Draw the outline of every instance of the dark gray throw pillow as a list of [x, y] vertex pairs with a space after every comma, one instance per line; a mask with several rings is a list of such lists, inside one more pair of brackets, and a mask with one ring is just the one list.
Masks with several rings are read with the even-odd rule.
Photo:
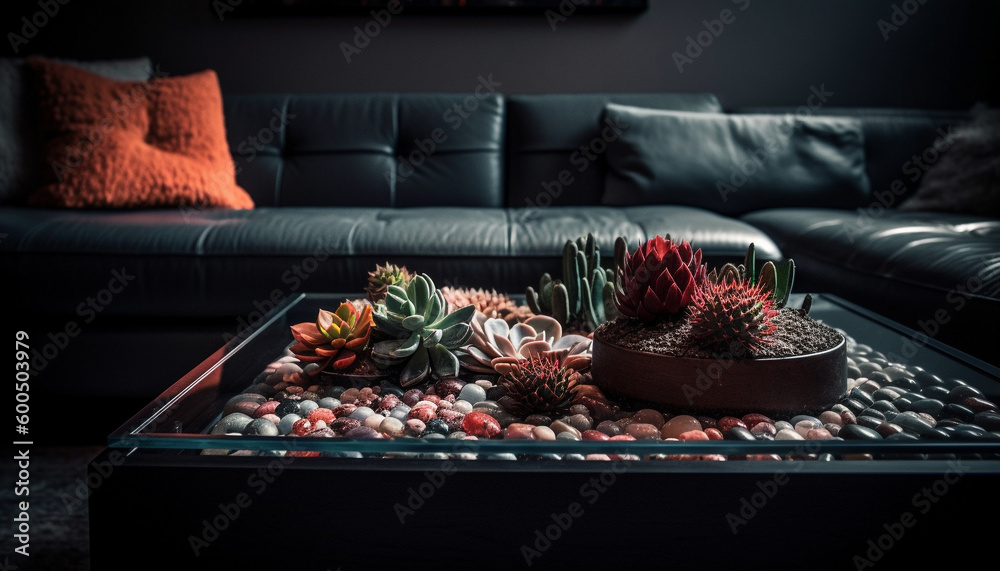
[[608, 144], [606, 152], [608, 167], [602, 203], [608, 205], [673, 204], [698, 207], [732, 216], [766, 208], [804, 207], [855, 208], [870, 200], [870, 186], [865, 170], [864, 140], [860, 121], [849, 118], [754, 114], [738, 115], [711, 113], [662, 111], [610, 104], [605, 107], [603, 120], [619, 126], [619, 137]]
[[943, 149], [938, 160], [921, 178], [916, 193], [899, 206], [899, 210], [951, 212], [990, 216], [1000, 218], [1000, 108], [978, 107], [972, 111], [972, 120], [955, 129], [950, 147]]
[[[24, 60], [20, 58], [0, 58], [0, 204], [21, 203], [40, 183], [40, 162], [41, 152], [39, 147], [36, 103], [37, 99]], [[51, 58], [115, 80], [145, 81], [151, 78], [152, 64], [149, 58], [91, 61], [86, 62]]]

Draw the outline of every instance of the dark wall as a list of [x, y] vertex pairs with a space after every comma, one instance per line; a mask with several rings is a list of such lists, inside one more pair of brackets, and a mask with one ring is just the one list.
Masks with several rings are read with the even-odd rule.
[[[239, 5], [219, 19], [210, 0], [70, 0], [18, 52], [89, 59], [149, 54], [168, 74], [182, 74], [210, 67], [218, 72], [225, 92], [407, 91], [471, 91], [481, 76], [491, 76], [503, 92], [707, 91], [716, 93], [727, 107], [803, 104], [813, 85], [833, 93], [829, 105], [965, 108], [982, 99], [998, 105], [997, 91], [986, 83], [1000, 62], [997, 28], [1000, 3], [968, 0], [808, 0], [650, 0], [650, 10], [636, 15], [600, 16], [574, 13], [553, 30], [545, 14], [498, 15], [420, 15], [401, 12], [377, 33], [348, 63], [341, 45], [355, 43], [355, 29], [373, 21], [369, 14], [306, 18], [241, 18]], [[707, 30], [702, 20], [718, 20], [723, 9], [731, 9], [733, 18], [712, 41], [679, 70], [673, 53], [685, 54], [689, 38]], [[21, 18], [39, 11], [38, 1], [6, 1], [3, 33], [21, 31]], [[880, 28], [879, 19], [893, 25], [893, 13], [898, 29]], [[8, 34], [4, 55], [13, 54]]]

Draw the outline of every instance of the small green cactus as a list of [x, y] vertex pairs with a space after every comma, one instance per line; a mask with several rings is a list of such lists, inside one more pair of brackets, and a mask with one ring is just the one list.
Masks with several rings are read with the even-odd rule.
[[526, 293], [526, 301], [530, 309], [537, 315], [551, 315], [566, 329], [579, 328], [589, 332], [594, 330], [602, 323], [617, 316], [618, 312], [614, 299], [613, 271], [600, 266], [600, 252], [592, 233], [585, 238], [581, 237], [575, 241], [567, 240], [563, 252], [563, 278], [555, 281], [548, 272], [541, 277], [538, 290], [528, 286]]
[[708, 275], [708, 279], [711, 283], [730, 282], [738, 281], [747, 282], [752, 286], [760, 283], [762, 291], [769, 293], [777, 308], [785, 307], [794, 282], [795, 266], [793, 259], [788, 259], [778, 264], [768, 261], [761, 268], [759, 273], [755, 273], [756, 264], [755, 255], [755, 245], [751, 243], [746, 252], [743, 264], [736, 266], [730, 263], [725, 264], [718, 270], [713, 269]]

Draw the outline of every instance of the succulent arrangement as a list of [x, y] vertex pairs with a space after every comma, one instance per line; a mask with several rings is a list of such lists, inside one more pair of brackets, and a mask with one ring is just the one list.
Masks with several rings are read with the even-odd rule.
[[563, 250], [563, 274], [561, 279], [554, 279], [548, 272], [542, 275], [537, 291], [531, 287], [526, 288], [526, 301], [533, 314], [553, 316], [563, 327], [592, 332], [602, 323], [617, 316], [617, 308], [614, 302], [613, 271], [601, 267], [600, 251], [592, 234], [567, 241]]
[[457, 377], [459, 371], [459, 361], [453, 351], [464, 345], [474, 333], [470, 324], [476, 310], [474, 306], [468, 305], [449, 312], [443, 295], [428, 275], [421, 274], [412, 277], [406, 287], [394, 284], [388, 285], [384, 299], [378, 302], [372, 315], [378, 333], [387, 339], [375, 343], [372, 350], [372, 358], [378, 365], [386, 367], [405, 364], [400, 375], [400, 386], [407, 387], [420, 383], [432, 372], [439, 378]]
[[559, 357], [552, 355], [538, 355], [528, 359], [501, 363], [497, 368], [502, 374], [499, 384], [506, 390], [506, 394], [498, 400], [499, 404], [513, 414], [523, 416], [534, 413], [552, 413], [571, 405], [577, 396], [580, 373], [569, 367]]
[[702, 250], [694, 251], [687, 241], [673, 242], [668, 234], [666, 237], [656, 236], [638, 247], [635, 252], [629, 253], [625, 239], [620, 237], [616, 240], [615, 253], [614, 299], [619, 311], [624, 315], [637, 318], [644, 322], [673, 318], [689, 305], [706, 279], [707, 266], [702, 264]]
[[385, 265], [376, 265], [376, 269], [368, 273], [368, 279], [365, 291], [369, 299], [372, 303], [376, 303], [384, 299], [389, 287], [393, 285], [405, 288], [410, 282], [412, 275], [405, 266], [401, 267], [387, 262]]
[[591, 339], [577, 334], [563, 335], [562, 325], [551, 316], [538, 315], [530, 317], [524, 322], [511, 326], [504, 320], [497, 318], [488, 318], [485, 314], [477, 312], [471, 323], [473, 332], [468, 344], [457, 352], [462, 367], [473, 372], [492, 374], [499, 372], [498, 365], [502, 363], [508, 364], [540, 357], [557, 357], [567, 366], [579, 371], [589, 368]]
[[311, 370], [314, 373], [324, 370], [340, 371], [347, 369], [354, 364], [357, 357], [366, 347], [370, 338], [373, 322], [372, 306], [365, 303], [360, 311], [352, 302], [344, 302], [333, 312], [320, 309], [316, 321], [301, 323], [291, 326], [291, 333], [296, 342], [289, 349], [300, 362], [319, 365]]

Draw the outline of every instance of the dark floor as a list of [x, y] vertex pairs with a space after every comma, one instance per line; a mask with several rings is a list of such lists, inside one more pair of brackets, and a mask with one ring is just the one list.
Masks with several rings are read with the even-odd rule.
[[[90, 569], [89, 520], [87, 500], [86, 468], [88, 463], [101, 450], [99, 446], [49, 447], [36, 445], [29, 448], [29, 464], [28, 494], [14, 495], [19, 486], [6, 487], [0, 495], [0, 513], [4, 519], [4, 527], [21, 513], [19, 502], [28, 501], [29, 540], [28, 549], [29, 557], [24, 557], [13, 550], [20, 545], [13, 536], [17, 529], [3, 535], [3, 557], [0, 561], [0, 569], [77, 571]], [[5, 459], [15, 474], [19, 469], [13, 459]]]

